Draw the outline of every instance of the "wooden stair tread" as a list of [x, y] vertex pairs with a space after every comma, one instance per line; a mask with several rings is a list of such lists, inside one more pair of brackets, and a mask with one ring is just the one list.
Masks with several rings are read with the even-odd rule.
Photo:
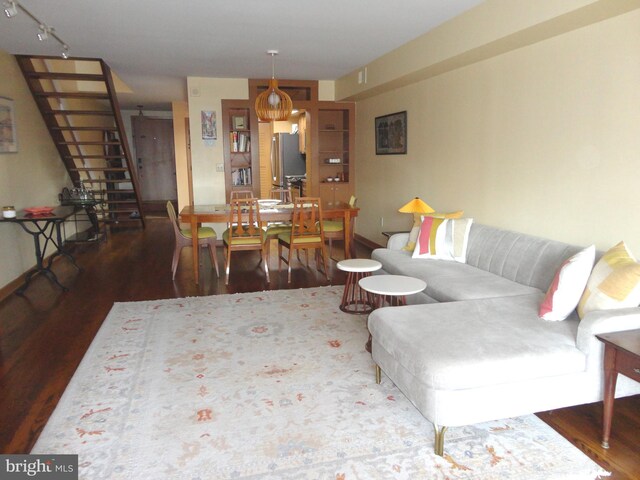
[[105, 116], [114, 116], [113, 112], [106, 110], [67, 110], [52, 109], [48, 110], [45, 110], [44, 113], [54, 115], [82, 115]]
[[109, 95], [105, 93], [81, 92], [38, 92], [34, 95], [41, 98], [70, 98], [93, 99], [109, 100]]
[[68, 141], [70, 142], [64, 141], [66, 142], [58, 142], [59, 144], [64, 145], [75, 145], [79, 146], [82, 145], [95, 145], [100, 146], [117, 145], [121, 145], [121, 142], [117, 141]]
[[128, 172], [128, 168], [116, 167], [78, 167], [76, 168], [69, 169], [72, 171], [83, 172], [97, 171], [104, 172]]
[[72, 159], [73, 158], [96, 159], [121, 159], [126, 157], [122, 154], [123, 155], [83, 155], [79, 154], [77, 155], [64, 155], [64, 158]]
[[96, 81], [103, 82], [106, 80], [102, 74], [86, 74], [76, 73], [54, 72], [44, 72], [32, 71], [27, 73], [28, 78], [33, 79], [50, 79], [65, 80], [88, 81]]
[[118, 131], [117, 127], [113, 126], [106, 126], [108, 127], [100, 126], [80, 126], [76, 127], [72, 126], [52, 126], [51, 129], [58, 131], [103, 131], [116, 132]]

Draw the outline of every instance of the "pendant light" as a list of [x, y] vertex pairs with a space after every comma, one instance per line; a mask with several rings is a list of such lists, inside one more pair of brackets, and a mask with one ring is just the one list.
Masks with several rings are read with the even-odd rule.
[[278, 83], [275, 77], [274, 57], [279, 53], [277, 50], [268, 50], [266, 54], [271, 55], [272, 61], [272, 77], [269, 81], [268, 88], [256, 98], [255, 107], [258, 119], [262, 121], [280, 121], [287, 120], [291, 114], [293, 106], [291, 98], [284, 92], [278, 89]]

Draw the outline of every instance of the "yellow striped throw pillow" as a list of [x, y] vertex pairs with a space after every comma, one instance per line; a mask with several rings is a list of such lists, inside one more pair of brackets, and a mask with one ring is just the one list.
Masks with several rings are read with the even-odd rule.
[[461, 211], [457, 211], [449, 213], [436, 213], [426, 214], [414, 213], [414, 223], [409, 235], [409, 238], [407, 243], [403, 250], [414, 251], [419, 231], [420, 231], [421, 224], [425, 217], [439, 218], [443, 219], [447, 219], [462, 218], [464, 211], [460, 210]]
[[624, 242], [620, 242], [609, 250], [603, 256], [596, 264], [590, 276], [585, 290], [578, 305], [578, 314], [581, 319], [590, 311], [634, 307], [640, 305], [640, 265], [629, 251]]

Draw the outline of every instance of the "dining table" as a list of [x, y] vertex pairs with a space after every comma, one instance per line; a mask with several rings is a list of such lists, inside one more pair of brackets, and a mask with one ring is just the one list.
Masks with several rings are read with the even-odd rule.
[[[230, 204], [212, 204], [210, 205], [188, 205], [182, 208], [179, 215], [181, 223], [190, 224], [191, 232], [197, 232], [197, 228], [203, 223], [229, 223]], [[346, 202], [322, 202], [322, 219], [342, 220], [344, 224], [344, 246], [346, 258], [351, 258], [351, 249], [354, 233], [351, 227], [351, 219], [357, 217], [359, 208], [353, 207]], [[271, 222], [282, 222], [291, 221], [293, 213], [293, 204], [285, 203], [260, 205], [260, 221], [264, 224]], [[195, 283], [199, 285], [199, 252], [197, 235], [192, 235], [192, 250], [193, 268]]]

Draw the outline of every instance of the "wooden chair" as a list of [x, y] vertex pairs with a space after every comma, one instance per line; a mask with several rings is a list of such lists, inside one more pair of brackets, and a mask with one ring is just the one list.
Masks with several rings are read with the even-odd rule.
[[[327, 266], [327, 259], [323, 227], [321, 202], [319, 198], [305, 197], [299, 197], [294, 202], [292, 218], [292, 225], [289, 232], [278, 235], [279, 270], [283, 259], [288, 266], [288, 283], [291, 283], [291, 264], [293, 251], [305, 250], [306, 254], [311, 248], [316, 252], [315, 258], [316, 266], [319, 270], [320, 253], [322, 258], [325, 277], [329, 280]], [[282, 247], [287, 247], [289, 256], [285, 259], [282, 253]], [[307, 267], [308, 265], [308, 255], [307, 257]]]
[[[329, 257], [332, 258], [332, 244], [333, 240], [340, 240], [344, 241], [344, 224], [342, 220], [338, 221], [324, 220], [323, 225], [325, 239], [329, 241]], [[352, 195], [349, 200], [349, 204], [352, 208], [356, 206], [357, 198]], [[351, 241], [351, 257], [355, 259], [355, 243]], [[350, 229], [353, 232], [355, 218], [351, 217]], [[346, 251], [345, 253], [345, 259], [346, 257]]]
[[239, 199], [243, 199], [252, 198], [254, 193], [250, 190], [233, 190], [230, 196], [230, 200]]
[[223, 242], [226, 248], [226, 255], [225, 266], [226, 274], [225, 283], [228, 285], [231, 259], [232, 251], [260, 250], [261, 254], [261, 260], [264, 264], [266, 279], [267, 283], [270, 282], [268, 265], [264, 239], [264, 231], [261, 226], [259, 207], [256, 198], [248, 198], [231, 200], [228, 226], [227, 230], [223, 233]]
[[[270, 258], [270, 246], [271, 240], [276, 239], [279, 234], [289, 232], [291, 228], [291, 222], [274, 222], [269, 224], [268, 224], [265, 235], [267, 258]], [[292, 203], [292, 193], [290, 189], [280, 188], [275, 188], [270, 191], [270, 198], [280, 200], [284, 203]]]
[[[173, 227], [175, 238], [175, 247], [172, 262], [172, 278], [174, 280], [182, 248], [188, 246], [192, 246], [192, 233], [191, 229], [181, 229], [178, 222], [176, 213], [172, 203], [169, 201], [166, 205], [167, 211]], [[211, 263], [215, 266], [216, 273], [219, 277], [219, 271], [216, 248], [216, 244], [217, 236], [215, 231], [209, 227], [199, 227], [197, 233], [199, 247], [204, 246], [208, 246], [211, 259]]]

